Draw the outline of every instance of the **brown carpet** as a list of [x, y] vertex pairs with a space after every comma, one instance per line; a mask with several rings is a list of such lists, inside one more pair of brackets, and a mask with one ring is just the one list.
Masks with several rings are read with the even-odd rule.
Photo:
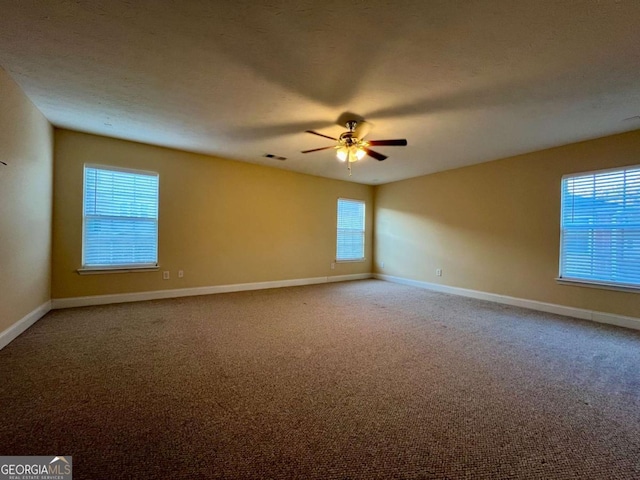
[[264, 479], [640, 479], [640, 333], [628, 330], [372, 280], [53, 311], [0, 353], [0, 455], [73, 455], [74, 479], [193, 479], [197, 478]]

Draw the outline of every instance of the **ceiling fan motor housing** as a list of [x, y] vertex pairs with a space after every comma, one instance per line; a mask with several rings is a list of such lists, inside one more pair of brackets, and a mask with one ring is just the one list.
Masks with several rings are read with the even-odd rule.
[[345, 132], [340, 135], [339, 140], [340, 145], [347, 147], [355, 147], [359, 146], [363, 143], [359, 138], [355, 137], [353, 132], [349, 131], [350, 132]]

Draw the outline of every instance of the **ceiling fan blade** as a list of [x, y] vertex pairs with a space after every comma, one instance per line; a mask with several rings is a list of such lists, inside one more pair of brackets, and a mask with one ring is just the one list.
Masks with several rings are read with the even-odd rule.
[[406, 139], [396, 139], [392, 140], [372, 140], [367, 142], [369, 145], [374, 146], [406, 146], [408, 143]]
[[357, 138], [362, 139], [367, 135], [368, 135], [371, 130], [372, 126], [372, 124], [363, 120], [359, 122], [358, 122], [356, 127], [354, 133]]
[[308, 153], [325, 150], [327, 149], [336, 148], [333, 146], [327, 146], [329, 147], [324, 147], [308, 150], [303, 151], [300, 153]]
[[316, 132], [312, 130], [306, 130], [306, 133], [310, 133], [319, 136], [336, 141], [337, 141], [337, 139], [320, 133]]
[[366, 153], [373, 158], [374, 158], [379, 161], [383, 161], [384, 160], [388, 157], [377, 152], [371, 150], [367, 148], [363, 148]]

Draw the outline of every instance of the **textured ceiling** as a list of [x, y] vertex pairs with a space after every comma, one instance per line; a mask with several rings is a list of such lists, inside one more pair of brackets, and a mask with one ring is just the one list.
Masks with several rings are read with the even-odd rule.
[[[0, 0], [0, 63], [55, 126], [214, 155], [360, 183], [377, 184], [640, 128], [639, 36], [640, 0], [543, 1], [492, 0], [340, 1], [142, 0], [76, 1]], [[346, 111], [354, 112], [374, 124], [369, 139], [408, 138], [409, 147], [376, 147], [390, 157], [382, 163], [368, 157], [354, 165], [352, 178], [330, 150], [303, 155], [299, 151], [328, 145], [332, 142], [303, 132], [310, 128], [335, 137], [345, 130], [335, 122]], [[284, 162], [262, 157], [266, 152], [288, 157]]]

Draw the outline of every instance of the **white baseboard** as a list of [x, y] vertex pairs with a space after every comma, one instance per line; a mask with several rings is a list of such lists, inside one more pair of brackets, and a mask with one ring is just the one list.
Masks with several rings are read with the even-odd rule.
[[307, 278], [261, 282], [189, 288], [130, 293], [52, 299], [52, 308], [57, 309], [131, 302], [192, 296], [205, 295], [274, 288], [298, 286], [365, 279], [373, 278], [371, 272], [362, 274], [357, 274]]
[[0, 350], [6, 346], [51, 310], [51, 301], [47, 301], [26, 315], [11, 326], [0, 333]]
[[326, 283], [338, 282], [358, 280], [369, 279], [373, 278], [373, 274], [369, 273], [362, 274], [356, 274], [342, 275], [330, 276], [326, 277]]
[[374, 274], [373, 277], [382, 280], [426, 289], [439, 292], [485, 300], [503, 304], [521, 307], [544, 312], [551, 313], [608, 324], [624, 327], [632, 329], [640, 330], [640, 318], [623, 316], [614, 314], [583, 309], [525, 299], [496, 294], [474, 290], [437, 284], [381, 274]]

